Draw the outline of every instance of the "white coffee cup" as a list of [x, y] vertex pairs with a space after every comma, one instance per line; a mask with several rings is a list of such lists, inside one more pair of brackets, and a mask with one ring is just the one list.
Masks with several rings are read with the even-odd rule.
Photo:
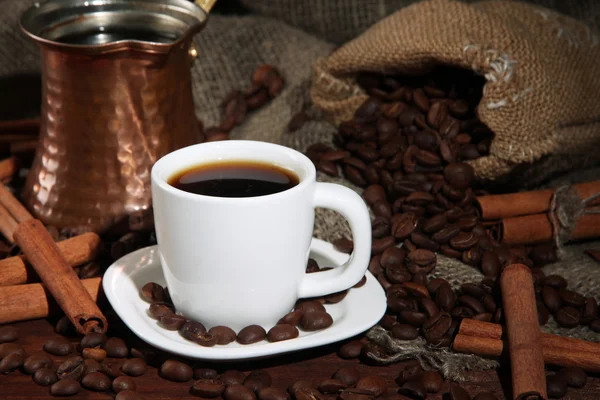
[[[341, 185], [316, 182], [316, 172], [313, 163], [301, 153], [289, 148], [264, 142], [246, 141], [223, 141], [195, 145], [172, 152], [156, 162], [151, 173], [155, 226], [162, 268], [176, 311], [186, 317], [200, 322], [208, 328], [222, 324], [238, 331], [247, 325], [257, 324], [268, 329], [293, 308], [297, 299], [324, 295], [348, 289], [362, 278], [368, 266], [371, 246], [371, 226], [368, 210], [362, 198], [354, 191]], [[226, 160], [268, 163], [290, 170], [300, 178], [297, 185], [282, 192], [258, 197], [226, 198], [194, 194], [173, 187], [168, 182], [174, 175], [192, 167]], [[305, 273], [313, 231], [315, 206], [334, 209], [347, 219], [351, 227], [354, 244], [353, 254], [345, 265], [328, 271], [310, 274]]]

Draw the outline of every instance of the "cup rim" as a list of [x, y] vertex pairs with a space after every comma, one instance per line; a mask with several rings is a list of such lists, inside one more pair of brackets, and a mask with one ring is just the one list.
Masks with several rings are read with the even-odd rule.
[[[316, 169], [313, 163], [307, 156], [300, 152], [291, 148], [273, 143], [248, 140], [228, 140], [224, 141], [220, 141], [196, 144], [176, 150], [165, 155], [155, 162], [151, 171], [151, 179], [152, 183], [162, 190], [172, 195], [183, 199], [207, 202], [230, 203], [246, 203], [275, 200], [283, 200], [288, 197], [294, 196], [299, 192], [305, 190], [307, 186], [316, 181]], [[232, 148], [240, 147], [248, 151], [248, 156], [243, 156], [239, 159], [252, 161], [252, 149], [263, 148], [270, 148], [278, 151], [283, 152], [298, 158], [301, 165], [307, 172], [305, 176], [299, 176], [299, 183], [295, 186], [281, 192], [261, 196], [243, 197], [226, 197], [210, 196], [187, 192], [170, 185], [160, 174], [165, 174], [166, 165], [173, 159], [177, 157], [181, 152], [187, 152], [200, 147], [206, 149], [211, 147], [216, 149], [221, 147]], [[212, 159], [205, 162], [208, 163], [218, 161], [218, 159]], [[171, 175], [178, 172], [174, 170], [167, 173]], [[293, 172], [298, 173], [297, 170], [292, 169]]]

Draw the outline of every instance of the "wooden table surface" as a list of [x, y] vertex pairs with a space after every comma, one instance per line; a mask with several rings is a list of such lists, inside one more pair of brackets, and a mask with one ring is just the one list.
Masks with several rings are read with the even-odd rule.
[[[211, 365], [198, 361], [197, 366], [213, 367], [218, 370], [233, 369], [248, 371], [255, 369], [266, 369], [273, 376], [273, 386], [287, 387], [299, 379], [306, 379], [317, 383], [329, 376], [342, 366], [355, 365], [362, 375], [379, 375], [388, 382], [391, 394], [398, 387], [394, 382], [399, 370], [399, 365], [379, 366], [364, 365], [355, 360], [341, 360], [335, 353], [338, 345], [332, 345], [279, 357], [252, 362], [228, 364]], [[151, 367], [144, 376], [135, 378], [137, 390], [146, 399], [171, 399], [198, 398], [188, 394], [192, 383], [175, 383], [159, 378], [156, 368]], [[39, 386], [33, 382], [31, 377], [18, 371], [5, 375], [0, 375], [0, 399], [6, 400], [25, 399], [51, 399], [48, 388]], [[473, 395], [483, 390], [493, 391], [501, 400], [510, 396], [510, 378], [506, 373], [510, 369], [506, 366], [501, 369], [502, 375], [495, 371], [469, 373], [469, 382], [462, 385]], [[57, 335], [53, 329], [53, 325], [46, 319], [13, 324], [20, 332], [20, 339], [16, 342], [24, 346], [28, 354], [43, 352], [42, 347], [47, 339]], [[585, 388], [576, 391], [570, 388], [566, 399], [600, 399], [600, 378], [590, 378]], [[77, 395], [69, 398], [74, 399], [109, 399], [115, 397], [111, 392], [99, 393], [83, 390]], [[142, 343], [129, 332], [124, 332], [129, 344], [137, 347]], [[442, 394], [428, 396], [428, 399], [442, 399]], [[54, 357], [57, 361], [66, 357]]]

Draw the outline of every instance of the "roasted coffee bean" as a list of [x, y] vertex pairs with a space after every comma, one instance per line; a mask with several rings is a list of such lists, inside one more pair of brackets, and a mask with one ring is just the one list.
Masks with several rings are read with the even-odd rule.
[[431, 298], [427, 297], [419, 299], [419, 304], [420, 304], [419, 308], [428, 316], [426, 317], [431, 317], [439, 313], [439, 309], [435, 303]]
[[408, 397], [412, 399], [424, 399], [426, 396], [426, 392], [424, 387], [420, 380], [414, 380], [413, 381], [409, 381], [405, 383], [397, 392]]
[[556, 290], [550, 286], [545, 286], [542, 290], [542, 296], [544, 303], [550, 312], [554, 313], [559, 310], [562, 304], [562, 301], [559, 295], [557, 290]]
[[399, 239], [403, 239], [409, 237], [412, 232], [416, 229], [418, 222], [417, 216], [413, 213], [405, 213], [400, 215], [400, 217], [392, 219], [392, 233], [395, 238]]
[[[218, 372], [214, 369], [208, 368], [196, 368], [195, 370], [194, 368], [194, 373], [193, 378], [196, 379], [217, 379], [219, 376]], [[243, 378], [242, 381], [243, 383]]]
[[159, 320], [162, 327], [168, 330], [175, 331], [180, 329], [186, 321], [184, 317], [174, 313], [168, 313], [162, 316]]
[[73, 335], [77, 332], [76, 331], [73, 325], [67, 316], [64, 316], [60, 318], [55, 327], [55, 332], [61, 335], [65, 336], [69, 336]]
[[353, 249], [353, 242], [350, 240], [346, 238], [340, 238], [333, 241], [333, 246], [334, 244], [335, 249], [343, 253], [350, 254], [352, 253]]
[[85, 372], [85, 367], [84, 360], [81, 356], [77, 356], [66, 359], [62, 364], [60, 364], [57, 370], [57, 375], [60, 380], [67, 379], [73, 379], [79, 381], [83, 376]]
[[460, 286], [460, 291], [465, 295], [471, 296], [477, 299], [479, 299], [486, 295], [488, 293], [485, 288], [480, 285], [472, 283], [465, 283]]
[[342, 381], [338, 379], [331, 378], [323, 381], [318, 385], [318, 389], [321, 393], [326, 394], [333, 394], [337, 393], [345, 388], [346, 386]]
[[235, 370], [228, 370], [222, 374], [219, 379], [226, 385], [239, 384], [243, 384], [246, 378], [245, 374], [239, 371]]
[[160, 376], [168, 380], [176, 382], [186, 382], [192, 379], [193, 375], [193, 371], [191, 367], [181, 362], [174, 360], [167, 360], [161, 365], [160, 370]]
[[84, 360], [85, 372], [86, 374], [89, 373], [100, 371], [102, 368], [102, 366], [98, 361], [90, 359], [86, 359]]
[[280, 388], [270, 387], [260, 389], [257, 393], [259, 400], [289, 400], [290, 396], [288, 394], [284, 389]]
[[82, 380], [82, 385], [86, 388], [90, 390], [101, 392], [109, 390], [111, 386], [111, 381], [109, 377], [101, 372], [96, 372], [85, 375]]
[[187, 321], [180, 329], [179, 331], [182, 336], [188, 340], [196, 342], [202, 334], [206, 333], [206, 328], [201, 323], [194, 321]]
[[550, 314], [549, 310], [547, 309], [543, 303], [543, 302], [538, 300], [536, 302], [538, 317], [538, 321], [539, 325], [544, 325], [548, 322]]
[[256, 396], [253, 390], [243, 385], [237, 384], [229, 384], [223, 392], [222, 397], [226, 400], [256, 400]]
[[136, 392], [132, 390], [123, 390], [116, 395], [115, 400], [143, 400], [142, 396], [140, 395]]
[[470, 296], [466, 296], [464, 295], [458, 297], [458, 303], [464, 306], [468, 307], [473, 310], [476, 314], [481, 313], [485, 313], [485, 308], [481, 302], [474, 297]]
[[[153, 318], [159, 320], [166, 315], [168, 315], [173, 314], [173, 310], [171, 306], [165, 303], [152, 303], [149, 308], [149, 315]], [[89, 346], [92, 347], [97, 347], [95, 346]]]
[[422, 233], [417, 231], [413, 231], [410, 236], [410, 240], [417, 246], [423, 249], [426, 249], [434, 252], [439, 249], [439, 243], [436, 242], [430, 239], [429, 237]]
[[36, 370], [33, 376], [33, 381], [37, 384], [41, 386], [49, 386], [57, 382], [58, 378], [54, 369], [50, 368], [41, 368]]
[[376, 238], [380, 238], [389, 235], [391, 230], [391, 224], [388, 218], [379, 216], [374, 218], [371, 225], [372, 227], [372, 237]]
[[2, 358], [0, 362], [0, 373], [4, 374], [8, 374], [13, 371], [23, 366], [24, 360], [24, 355], [17, 353], [12, 353]]
[[334, 177], [338, 177], [339, 175], [338, 168], [336, 164], [334, 162], [330, 161], [321, 160], [317, 162], [316, 167], [317, 170], [326, 174]]
[[78, 381], [73, 379], [65, 379], [57, 382], [53, 384], [50, 388], [50, 394], [54, 396], [71, 396], [76, 394], [80, 392], [81, 387]]
[[570, 306], [566, 306], [559, 309], [554, 315], [555, 320], [560, 326], [568, 328], [573, 328], [579, 325], [581, 317], [580, 311]]
[[395, 241], [393, 237], [391, 236], [386, 236], [386, 237], [375, 239], [372, 241], [371, 250], [371, 254], [373, 255], [380, 254], [386, 250], [386, 249], [395, 245]]
[[411, 275], [409, 271], [403, 266], [397, 265], [393, 265], [386, 268], [385, 272], [385, 276], [391, 283], [398, 284], [406, 282], [411, 279]]
[[555, 374], [552, 376], [548, 376], [546, 380], [547, 390], [547, 394], [549, 398], [554, 398], [558, 399], [564, 397], [567, 393], [568, 388], [566, 378], [560, 374]]
[[435, 294], [439, 288], [443, 285], [449, 285], [447, 281], [441, 278], [435, 278], [428, 282], [426, 286], [428, 290], [431, 295], [435, 295]]
[[443, 379], [439, 373], [435, 371], [424, 371], [421, 378], [421, 382], [424, 388], [427, 393], [437, 393], [441, 390], [443, 383]]
[[413, 326], [406, 324], [397, 324], [391, 327], [391, 334], [394, 338], [402, 340], [415, 340], [418, 336], [418, 329]]
[[267, 340], [270, 342], [277, 342], [296, 338], [300, 334], [296, 326], [289, 324], [279, 324], [272, 327], [269, 331], [267, 335]]
[[408, 239], [405, 239], [403, 242], [403, 248], [410, 252], [417, 250], [417, 246]]
[[425, 287], [428, 281], [427, 275], [424, 273], [423, 273], [420, 272], [413, 275], [412, 282]]
[[556, 257], [556, 252], [552, 245], [548, 244], [540, 244], [533, 246], [529, 254], [530, 258], [534, 261], [535, 264], [541, 267], [555, 262], [557, 258]]
[[266, 331], [261, 326], [255, 325], [251, 325], [244, 328], [238, 333], [237, 338], [237, 342], [241, 344], [249, 344], [256, 343], [260, 341], [265, 339], [266, 335]]
[[447, 393], [447, 397], [444, 397], [444, 400], [470, 400], [471, 398], [467, 391], [457, 384], [451, 384]]
[[18, 338], [18, 333], [17, 329], [13, 326], [10, 325], [0, 326], [0, 343], [12, 342], [17, 340]]
[[105, 335], [96, 332], [92, 332], [85, 335], [81, 340], [79, 346], [81, 349], [88, 348], [96, 348], [101, 346], [105, 343], [107, 339]]
[[363, 192], [363, 196], [366, 202], [371, 205], [378, 201], [386, 201], [386, 195], [385, 190], [381, 185], [374, 184], [367, 187]]
[[419, 273], [423, 273], [427, 274], [431, 272], [435, 268], [437, 261], [437, 257], [432, 251], [423, 249], [419, 249], [409, 253], [405, 261], [409, 271], [414, 274]]
[[142, 287], [141, 292], [143, 298], [147, 301], [151, 303], [156, 302], [164, 302], [164, 290], [162, 286], [158, 284], [153, 282], [149, 282]]
[[67, 355], [72, 352], [73, 347], [70, 341], [63, 337], [52, 337], [44, 344], [43, 348], [47, 353], [58, 356], [63, 356]]
[[444, 311], [451, 311], [454, 307], [457, 299], [455, 294], [450, 285], [446, 283], [441, 285], [440, 286], [436, 293], [436, 302], [439, 308]]
[[476, 395], [473, 399], [474, 400], [498, 400], [496, 396], [489, 392], [480, 392], [480, 393]]
[[439, 214], [429, 219], [423, 224], [422, 228], [424, 232], [429, 233], [434, 233], [439, 231], [445, 227], [447, 223], [447, 218], [445, 214]]
[[217, 339], [216, 344], [222, 345], [226, 345], [235, 341], [236, 339], [236, 333], [231, 328], [223, 326], [216, 326], [211, 328], [208, 332], [210, 334], [216, 336]]
[[475, 313], [471, 308], [462, 306], [457, 306], [452, 309], [451, 314], [453, 317], [460, 318], [472, 318], [475, 314]]
[[470, 232], [461, 232], [450, 240], [450, 246], [457, 250], [464, 251], [468, 250], [477, 244], [479, 238], [474, 233]]
[[577, 367], [568, 367], [561, 370], [557, 375], [561, 375], [565, 380], [568, 386], [575, 388], [580, 388], [584, 387], [587, 381], [587, 375], [585, 371], [581, 368]]
[[53, 363], [52, 359], [42, 354], [36, 354], [28, 357], [24, 360], [23, 367], [23, 371], [27, 374], [31, 375], [35, 373], [38, 369], [47, 368], [53, 368]]
[[298, 325], [304, 313], [304, 311], [300, 310], [295, 310], [287, 314], [282, 318], [280, 320], [277, 324], [289, 324], [294, 326]]
[[441, 244], [445, 244], [449, 242], [449, 241], [460, 233], [460, 227], [456, 224], [450, 224], [440, 230], [432, 235], [432, 239], [437, 242]]
[[82, 351], [82, 355], [84, 359], [92, 359], [101, 362], [106, 358], [107, 354], [105, 350], [98, 348], [84, 348]]
[[591, 330], [597, 333], [600, 333], [600, 319], [597, 319], [589, 323], [589, 325], [588, 325]]
[[490, 313], [477, 313], [471, 317], [472, 319], [485, 322], [491, 322], [493, 315]]
[[568, 290], [559, 290], [558, 294], [564, 303], [571, 306], [578, 308], [584, 307], [585, 303], [585, 298], [579, 294], [575, 292]]
[[144, 360], [137, 358], [132, 358], [125, 361], [121, 367], [121, 370], [127, 375], [135, 377], [143, 375], [146, 372], [147, 368], [146, 362]]
[[[348, 359], [358, 358], [361, 353], [363, 347], [363, 343], [359, 340], [353, 340], [343, 345], [342, 345], [338, 351], [338, 354], [341, 358]], [[600, 328], [600, 319], [598, 325]]]
[[359, 379], [356, 384], [356, 388], [364, 390], [370, 392], [373, 396], [378, 397], [387, 392], [387, 385], [384, 379], [379, 376], [367, 376]]
[[115, 393], [119, 393], [123, 391], [132, 391], [136, 390], [136, 386], [135, 382], [132, 378], [125, 376], [121, 376], [116, 378], [115, 378], [112, 383], [112, 389]]
[[435, 316], [428, 319], [423, 325], [422, 329], [426, 339], [431, 340], [438, 339], [442, 337], [447, 332], [450, 327], [452, 322], [452, 318], [449, 314], [445, 312], [441, 312]]
[[[120, 363], [112, 362], [108, 362], [105, 360], [101, 365], [100, 371], [113, 378], [121, 376], [125, 375], [124, 374], [124, 373], [121, 369], [121, 365]], [[86, 373], [88, 372], [90, 371], [86, 371]]]
[[594, 320], [597, 319], [598, 315], [598, 306], [596, 300], [592, 297], [591, 297], [587, 299], [586, 300], [584, 308], [582, 315], [582, 323], [588, 324]]
[[269, 373], [265, 371], [259, 370], [254, 371], [250, 372], [244, 381], [243, 385], [250, 388], [255, 392], [258, 392], [258, 390], [271, 386], [272, 379]]
[[448, 165], [444, 169], [444, 177], [446, 181], [453, 187], [457, 189], [464, 190], [468, 188], [473, 180], [475, 176], [473, 168], [469, 165], [464, 163], [453, 163]]
[[548, 275], [544, 281], [544, 284], [553, 288], [557, 290], [565, 289], [567, 287], [567, 283], [565, 279], [562, 277], [558, 275]]
[[333, 324], [333, 320], [330, 314], [325, 311], [308, 311], [310, 312], [305, 312], [300, 322], [300, 327], [305, 331], [314, 331], [324, 329], [332, 325]]
[[326, 310], [322, 303], [316, 300], [301, 300], [299, 301], [298, 301], [294, 308], [296, 310], [300, 310], [304, 312], [304, 313], [308, 312], [317, 311], [326, 311]]
[[129, 350], [124, 340], [120, 338], [116, 337], [111, 337], [104, 343], [103, 348], [106, 351], [107, 357], [116, 358], [125, 358], [129, 355]]
[[[365, 285], [367, 280], [366, 275], [362, 275], [364, 276], [352, 287], [355, 288], [359, 288]], [[328, 296], [325, 296], [325, 301], [326, 303], [330, 301], [328, 301]], [[341, 293], [345, 293], [347, 291], [345, 291]], [[342, 299], [339, 300], [335, 302], [338, 302]], [[345, 297], [345, 294], [344, 295]]]
[[498, 276], [501, 268], [501, 264], [499, 259], [496, 253], [492, 251], [485, 251], [482, 256], [481, 263], [481, 271], [485, 276], [494, 277]]
[[401, 368], [399, 375], [396, 379], [396, 383], [400, 386], [409, 381], [422, 379], [423, 374], [423, 370], [421, 366], [417, 360], [413, 360], [411, 361], [407, 361], [400, 364]]
[[358, 169], [350, 165], [344, 165], [343, 169], [344, 175], [350, 182], [356, 185], [361, 187], [366, 185], [367, 183], [362, 174]]
[[384, 316], [379, 320], [378, 324], [385, 329], [390, 330], [396, 323], [397, 322], [396, 317], [388, 314], [384, 314]]
[[375, 215], [380, 217], [391, 218], [392, 214], [391, 207], [389, 203], [386, 202], [388, 201], [383, 200], [379, 200], [377, 201], [370, 206], [372, 210]]
[[484, 307], [486, 311], [490, 313], [494, 313], [496, 311], [497, 307], [496, 303], [492, 295], [491, 294], [487, 294], [483, 297], [482, 302]]
[[422, 285], [412, 282], [407, 282], [402, 284], [403, 288], [405, 288], [408, 293], [413, 296], [420, 299], [420, 298], [424, 298], [429, 297], [429, 293], [427, 289], [424, 285]]
[[355, 367], [342, 367], [335, 372], [332, 376], [332, 378], [336, 379], [342, 382], [346, 387], [350, 387], [355, 385], [358, 381], [360, 379], [360, 375], [358, 371]]

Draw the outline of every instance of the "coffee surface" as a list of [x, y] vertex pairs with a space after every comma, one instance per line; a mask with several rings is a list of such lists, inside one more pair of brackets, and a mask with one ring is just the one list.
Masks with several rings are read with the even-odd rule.
[[186, 169], [172, 176], [168, 181], [170, 185], [184, 191], [207, 196], [235, 198], [262, 196], [281, 192], [296, 186], [299, 182], [299, 178], [291, 171], [273, 164], [250, 161], [228, 161], [194, 166]]

